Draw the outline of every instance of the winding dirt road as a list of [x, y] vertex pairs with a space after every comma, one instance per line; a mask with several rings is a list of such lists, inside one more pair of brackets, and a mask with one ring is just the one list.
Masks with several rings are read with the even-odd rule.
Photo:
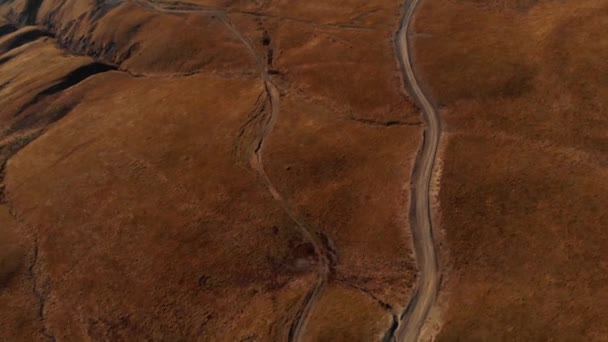
[[[410, 219], [419, 273], [414, 292], [406, 308], [399, 317], [398, 325], [389, 340], [403, 342], [417, 341], [428, 314], [436, 299], [440, 281], [440, 274], [431, 220], [430, 199], [430, 183], [441, 132], [440, 120], [436, 111], [418, 84], [412, 65], [408, 35], [409, 27], [417, 6], [420, 0], [406, 0], [403, 6], [403, 13], [395, 42], [396, 53], [403, 72], [404, 85], [421, 109], [427, 124], [421, 149], [415, 163], [412, 177]], [[312, 242], [320, 259], [318, 278], [304, 300], [289, 331], [288, 341], [301, 341], [313, 307], [321, 295], [328, 281], [330, 260], [328, 254], [318, 236], [306, 226], [288, 206], [265, 172], [262, 160], [262, 150], [265, 139], [272, 129], [279, 115], [280, 105], [279, 91], [271, 81], [264, 61], [251, 44], [230, 21], [225, 11], [212, 8], [194, 8], [164, 7], [146, 0], [133, 0], [137, 3], [154, 10], [167, 13], [185, 13], [200, 12], [217, 15], [230, 31], [238, 38], [255, 58], [270, 106], [270, 117], [256, 142], [256, 146], [250, 161], [252, 168], [258, 172], [269, 192], [294, 222], [305, 238]]]
[[420, 0], [405, 0], [400, 28], [396, 38], [396, 52], [401, 65], [406, 88], [422, 110], [427, 125], [424, 135], [422, 147], [415, 163], [412, 179], [410, 215], [410, 221], [419, 273], [414, 292], [406, 308], [400, 318], [399, 324], [394, 335], [396, 341], [403, 342], [413, 342], [419, 339], [421, 330], [432, 306], [436, 301], [440, 280], [440, 273], [432, 225], [430, 203], [430, 184], [441, 132], [441, 126], [438, 114], [420, 87], [413, 68], [408, 36], [409, 27], [418, 4]]

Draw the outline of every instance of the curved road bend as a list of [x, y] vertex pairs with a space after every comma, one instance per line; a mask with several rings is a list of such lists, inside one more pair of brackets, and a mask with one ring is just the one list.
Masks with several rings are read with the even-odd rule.
[[432, 306], [436, 302], [440, 280], [440, 273], [432, 227], [430, 203], [430, 186], [441, 130], [440, 120], [436, 111], [420, 87], [413, 68], [409, 43], [408, 31], [417, 6], [420, 0], [405, 0], [400, 28], [396, 37], [396, 52], [401, 65], [406, 88], [422, 110], [427, 126], [424, 134], [422, 146], [415, 163], [412, 178], [410, 218], [410, 224], [412, 228], [413, 240], [418, 267], [418, 277], [414, 292], [405, 310], [402, 314], [397, 328], [394, 335], [396, 341], [403, 342], [413, 342], [419, 339], [421, 330]]

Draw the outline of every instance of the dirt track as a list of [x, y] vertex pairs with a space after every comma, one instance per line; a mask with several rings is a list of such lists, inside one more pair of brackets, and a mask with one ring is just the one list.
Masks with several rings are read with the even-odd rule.
[[410, 221], [419, 273], [415, 290], [405, 310], [401, 315], [399, 325], [395, 332], [394, 336], [397, 341], [404, 342], [417, 341], [422, 327], [437, 296], [440, 280], [440, 274], [431, 220], [430, 199], [430, 183], [441, 131], [440, 121], [437, 112], [425, 95], [419, 85], [413, 68], [408, 37], [408, 30], [419, 0], [407, 0], [404, 5], [404, 12], [396, 39], [396, 51], [402, 68], [405, 85], [409, 92], [423, 112], [427, 126], [424, 135], [423, 144], [415, 164], [412, 179]]
[[[406, 88], [422, 110], [427, 124], [422, 146], [415, 164], [412, 179], [412, 191], [410, 213], [410, 224], [412, 229], [419, 274], [415, 290], [406, 308], [399, 318], [398, 326], [391, 339], [398, 341], [417, 341], [422, 327], [436, 298], [440, 280], [440, 276], [435, 247], [430, 212], [430, 182], [441, 131], [438, 115], [418, 85], [411, 60], [408, 37], [408, 29], [419, 0], [406, 0], [403, 9], [403, 14], [395, 42], [397, 56], [401, 65]], [[298, 341], [302, 339], [312, 308], [322, 294], [329, 277], [329, 260], [321, 242], [316, 237], [285, 203], [264, 170], [262, 159], [262, 149], [265, 139], [272, 129], [278, 117], [280, 109], [280, 98], [277, 88], [271, 81], [263, 61], [251, 44], [231, 22], [224, 11], [211, 8], [165, 8], [149, 2], [136, 0], [135, 2], [154, 10], [167, 13], [188, 13], [197, 12], [215, 14], [252, 54], [260, 70], [260, 76], [265, 85], [266, 95], [270, 103], [270, 118], [262, 131], [250, 160], [251, 167], [257, 171], [268, 190], [294, 222], [308, 240], [312, 242], [321, 261], [318, 280], [306, 297], [290, 329], [289, 341]]]

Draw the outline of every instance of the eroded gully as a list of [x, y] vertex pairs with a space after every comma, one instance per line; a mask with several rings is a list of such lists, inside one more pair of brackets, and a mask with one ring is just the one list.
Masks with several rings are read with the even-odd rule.
[[[166, 8], [144, 0], [136, 1], [135, 2], [159, 12], [170, 13], [204, 13], [216, 16], [247, 49], [255, 60], [261, 78], [264, 83], [264, 90], [270, 113], [266, 121], [263, 115], [259, 115], [264, 121], [253, 143], [254, 148], [249, 160], [251, 166], [258, 174], [267, 190], [282, 209], [290, 218], [302, 236], [313, 245], [318, 261], [317, 279], [304, 298], [291, 324], [288, 334], [288, 341], [301, 341], [314, 305], [321, 296], [329, 280], [332, 252], [325, 245], [319, 236], [298, 217], [281, 195], [265, 171], [262, 152], [266, 138], [272, 130], [280, 114], [280, 94], [278, 89], [272, 81], [268, 73], [267, 64], [264, 59], [256, 51], [249, 40], [238, 30], [230, 20], [226, 12], [222, 10], [192, 7], [188, 8]], [[266, 110], [266, 106], [261, 106], [260, 111]]]

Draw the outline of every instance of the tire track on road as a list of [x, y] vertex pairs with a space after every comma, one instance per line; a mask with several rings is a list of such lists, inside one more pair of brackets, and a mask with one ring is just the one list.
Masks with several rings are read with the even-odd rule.
[[430, 198], [430, 185], [441, 133], [441, 124], [439, 116], [434, 107], [424, 93], [417, 80], [413, 65], [408, 34], [412, 19], [420, 0], [406, 0], [403, 6], [403, 12], [399, 29], [396, 35], [395, 42], [396, 53], [401, 67], [405, 86], [422, 111], [426, 125], [422, 145], [414, 165], [411, 183], [410, 223], [418, 268], [418, 277], [412, 297], [399, 319], [398, 325], [389, 340], [401, 342], [410, 342], [419, 341], [421, 330], [437, 297], [441, 278], [432, 224]]

